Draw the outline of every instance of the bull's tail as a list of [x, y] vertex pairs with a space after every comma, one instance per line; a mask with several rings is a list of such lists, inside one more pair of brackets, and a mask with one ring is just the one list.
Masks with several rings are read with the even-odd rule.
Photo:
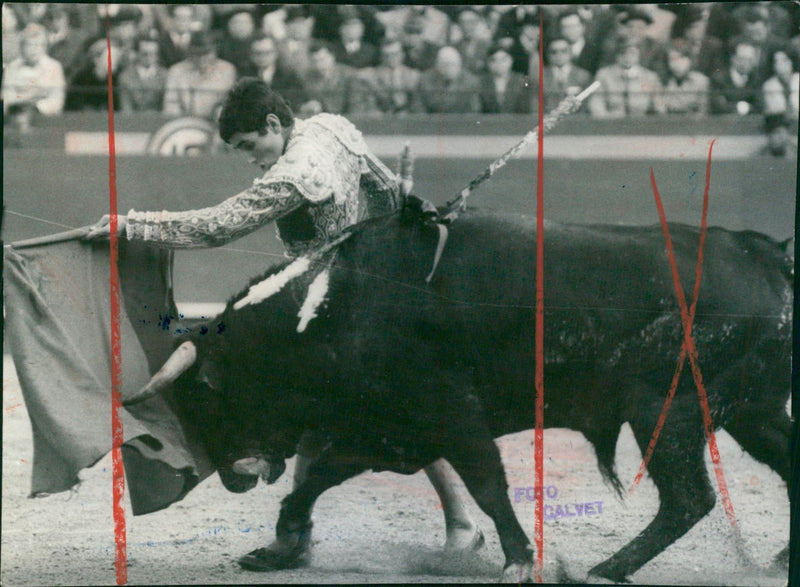
[[615, 464], [615, 454], [617, 442], [621, 428], [621, 424], [601, 430], [596, 430], [591, 433], [585, 433], [588, 439], [594, 446], [599, 469], [605, 483], [611, 486], [619, 498], [623, 501], [624, 497], [623, 487], [617, 474]]

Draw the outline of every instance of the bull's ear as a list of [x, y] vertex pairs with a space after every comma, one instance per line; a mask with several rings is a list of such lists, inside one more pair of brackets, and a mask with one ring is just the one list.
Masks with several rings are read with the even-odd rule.
[[206, 384], [211, 388], [217, 391], [222, 390], [222, 385], [221, 370], [215, 361], [206, 359], [202, 363], [199, 368], [196, 380]]

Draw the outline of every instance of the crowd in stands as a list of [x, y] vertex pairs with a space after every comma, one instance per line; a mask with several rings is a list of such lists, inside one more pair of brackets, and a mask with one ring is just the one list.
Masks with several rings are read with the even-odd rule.
[[66, 110], [108, 109], [109, 75], [115, 108], [124, 112], [156, 110], [170, 116], [212, 116], [229, 88], [242, 76], [258, 76], [284, 95], [300, 117], [323, 111], [343, 114], [470, 113], [534, 113], [538, 111], [540, 21], [543, 33], [543, 91], [545, 112], [596, 80], [602, 85], [583, 106], [585, 114], [600, 118], [677, 114], [701, 116], [720, 113], [763, 114], [768, 128], [786, 128], [798, 119], [800, 5], [790, 2], [719, 2], [695, 4], [491, 6], [208, 4], [99, 4], [3, 3], [3, 113], [24, 128], [33, 116], [54, 116]]

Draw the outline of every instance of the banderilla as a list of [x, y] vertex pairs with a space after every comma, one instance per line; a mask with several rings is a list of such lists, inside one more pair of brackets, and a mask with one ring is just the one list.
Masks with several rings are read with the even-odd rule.
[[[509, 159], [518, 155], [524, 147], [536, 140], [538, 136], [538, 127], [525, 134], [522, 140], [494, 161], [478, 176], [473, 179], [461, 190], [456, 198], [446, 204], [440, 216], [446, 222], [456, 219], [459, 211], [463, 211], [466, 207], [466, 199], [476, 187], [488, 179], [499, 169], [506, 165]], [[576, 111], [585, 99], [600, 87], [600, 82], [595, 81], [576, 96], [568, 96], [553, 110], [544, 117], [542, 127], [544, 131], [549, 132], [562, 117]]]

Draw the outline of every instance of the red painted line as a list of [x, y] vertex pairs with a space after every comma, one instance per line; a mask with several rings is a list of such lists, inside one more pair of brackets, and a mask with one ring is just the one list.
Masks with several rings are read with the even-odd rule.
[[684, 341], [686, 345], [692, 373], [697, 389], [703, 417], [704, 431], [708, 441], [710, 454], [715, 474], [722, 498], [724, 510], [735, 533], [739, 538], [739, 531], [729, 494], [714, 432], [714, 427], [710, 413], [706, 391], [702, 379], [702, 375], [698, 363], [697, 352], [691, 332], [691, 326], [685, 296], [675, 262], [673, 244], [670, 236], [662, 203], [653, 171], [651, 167], [651, 181], [661, 224], [665, 237], [667, 250], [677, 299], [679, 304], [684, 332]]
[[109, 156], [110, 275], [111, 363], [111, 416], [112, 438], [112, 494], [115, 547], [115, 560], [116, 584], [121, 585], [127, 584], [126, 520], [123, 501], [125, 489], [124, 469], [121, 452], [123, 441], [123, 429], [120, 417], [121, 401], [122, 366], [120, 319], [120, 286], [118, 270], [118, 227], [116, 181], [113, 87], [112, 82], [112, 62], [109, 19], [107, 15], [108, 87], [108, 134]]
[[[543, 72], [543, 19], [540, 13], [539, 33], [540, 31], [539, 52], [538, 123], [537, 192], [537, 236], [536, 279], [536, 307], [535, 344], [536, 352], [535, 375], [535, 386], [536, 392], [534, 447], [535, 487], [544, 487], [543, 474], [544, 383], [544, 265], [544, 216], [543, 163], [544, 143], [543, 131], [544, 103]], [[542, 583], [543, 559], [544, 504], [543, 493], [540, 489], [536, 498], [534, 512], [535, 517], [534, 528], [534, 541], [537, 548], [534, 570], [536, 583]]]
[[[681, 347], [681, 351], [673, 378], [664, 405], [638, 472], [629, 490], [628, 495], [632, 493], [643, 477], [652, 456], [677, 388], [678, 382], [684, 368], [687, 352], [685, 341]], [[701, 230], [696, 267], [692, 306], [689, 311], [689, 322], [693, 325], [699, 293], [702, 271], [704, 245], [707, 231], [707, 219], [710, 185], [710, 170], [713, 148], [716, 138], [710, 143], [707, 161], [703, 205], [701, 219]]]

